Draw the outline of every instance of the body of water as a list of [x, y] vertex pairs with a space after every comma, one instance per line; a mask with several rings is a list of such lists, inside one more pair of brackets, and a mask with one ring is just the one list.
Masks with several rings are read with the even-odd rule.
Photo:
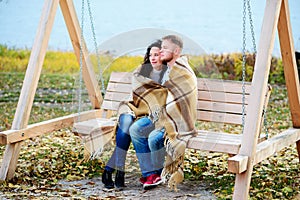
[[[127, 35], [127, 43], [134, 43], [146, 33], [153, 36], [159, 30], [170, 30], [181, 34], [188, 38], [209, 53], [240, 52], [242, 47], [242, 0], [216, 0], [212, 1], [204, 0], [154, 0], [150, 1], [132, 0], [113, 0], [107, 1], [101, 0], [90, 0], [96, 36], [96, 41], [99, 46], [106, 43], [112, 39], [129, 32], [136, 33], [132, 35]], [[24, 1], [16, 0], [0, 0], [0, 44], [4, 44], [10, 47], [31, 49], [36, 33], [44, 2], [43, 0], [28, 0]], [[49, 43], [49, 49], [67, 51], [72, 50], [72, 47], [62, 14], [60, 9], [58, 9], [55, 20]], [[291, 20], [295, 49], [300, 51], [300, 0], [289, 0]], [[251, 0], [256, 42], [258, 44], [263, 16], [265, 8], [265, 0]], [[84, 26], [88, 29], [84, 31], [86, 42], [89, 48], [93, 48], [94, 43], [90, 26], [87, 9]], [[75, 6], [79, 19], [81, 15], [81, 1], [74, 0]], [[116, 39], [114, 43], [107, 43], [113, 48], [118, 48], [124, 44]], [[278, 39], [276, 39], [274, 50], [274, 54], [279, 55], [280, 52]], [[247, 46], [251, 49], [252, 45], [249, 28], [247, 30], [248, 39]], [[138, 35], [139, 31], [135, 30], [145, 30]]]

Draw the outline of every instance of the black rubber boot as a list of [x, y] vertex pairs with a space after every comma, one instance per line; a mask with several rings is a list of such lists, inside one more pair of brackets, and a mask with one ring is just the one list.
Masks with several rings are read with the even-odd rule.
[[110, 172], [106, 170], [105, 169], [102, 175], [102, 183], [104, 184], [105, 188], [110, 189], [114, 188], [114, 183], [112, 179], [112, 172]]
[[117, 170], [115, 178], [115, 185], [117, 188], [121, 188], [126, 187], [125, 184], [125, 179], [124, 175], [125, 177], [125, 173], [126, 172], [122, 171]]

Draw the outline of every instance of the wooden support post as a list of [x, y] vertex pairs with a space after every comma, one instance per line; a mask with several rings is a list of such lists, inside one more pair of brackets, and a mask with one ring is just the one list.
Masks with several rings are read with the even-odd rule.
[[84, 41], [81, 41], [81, 30], [72, 0], [60, 0], [60, 5], [66, 24], [76, 56], [78, 60], [79, 63], [80, 59], [80, 46], [82, 49], [82, 67], [83, 79], [85, 83], [89, 96], [89, 98], [92, 104], [95, 109], [99, 109], [101, 105], [103, 100], [100, 89], [99, 90], [97, 79], [96, 79], [92, 64], [89, 58], [89, 57], [86, 45]]
[[[26, 127], [28, 123], [29, 118], [33, 102], [35, 93], [40, 75], [49, 40], [50, 34], [53, 24], [59, 1], [60, 0], [45, 0], [41, 18], [36, 37], [33, 46], [28, 65], [26, 72], [24, 81], [19, 99], [12, 126], [12, 129], [18, 130]], [[21, 146], [21, 142], [6, 145], [5, 154], [4, 152], [3, 160], [0, 171], [0, 179], [3, 180], [12, 178], [14, 174]]]
[[240, 174], [237, 174], [236, 177], [234, 189], [233, 199], [240, 200], [244, 200], [248, 199], [251, 177], [253, 170], [253, 161], [255, 157], [258, 136], [259, 134], [263, 108], [264, 104], [264, 96], [266, 93], [272, 53], [274, 45], [275, 33], [277, 25], [281, 2], [281, 0], [267, 0], [265, 10], [260, 38], [259, 43], [257, 55], [252, 82], [252, 91], [249, 100], [248, 111], [246, 116], [244, 130], [241, 147], [239, 154], [245, 156], [249, 158], [246, 171]]
[[290, 22], [290, 17], [288, 4], [288, 0], [283, 0], [281, 8], [280, 15], [278, 23], [278, 31], [281, 50], [282, 59], [284, 68], [284, 72], [287, 90], [291, 114], [293, 125], [296, 128], [300, 128], [300, 98], [299, 82], [298, 71], [296, 62], [294, 46], [292, 34], [292, 30]]
[[[293, 127], [300, 128], [300, 100], [299, 79], [297, 65], [295, 55], [294, 45], [293, 41], [292, 32], [292, 28], [290, 22], [290, 15], [289, 8], [287, 0], [283, 0], [281, 8], [278, 26], [279, 39], [280, 43], [282, 58], [284, 68], [284, 72], [287, 89], [291, 115], [292, 119]], [[300, 162], [300, 143], [299, 141], [296, 143]]]

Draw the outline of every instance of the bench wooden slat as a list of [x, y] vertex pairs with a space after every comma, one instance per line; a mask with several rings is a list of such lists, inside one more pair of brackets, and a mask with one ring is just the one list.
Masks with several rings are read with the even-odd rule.
[[[225, 93], [237, 93], [241, 94], [242, 92], [242, 88], [241, 90], [242, 84], [242, 82], [238, 81], [233, 81], [217, 79], [198, 78], [197, 81], [198, 91], [204, 90], [205, 91], [217, 91]], [[245, 90], [246, 94], [249, 94], [251, 90], [251, 83], [247, 82], [245, 82]]]
[[238, 154], [241, 144], [241, 135], [230, 134], [224, 133], [220, 133], [205, 131], [199, 131], [197, 136], [190, 138], [187, 144], [187, 147], [193, 149], [209, 151], [225, 153], [234, 154]]
[[240, 104], [231, 104], [219, 102], [202, 101], [198, 101], [197, 109], [203, 111], [221, 112], [222, 113], [240, 114], [242, 114], [242, 105]]
[[109, 83], [106, 90], [108, 91], [115, 92], [119, 92], [130, 93], [132, 90], [131, 84], [125, 83], [109, 82]]
[[119, 101], [119, 102], [123, 100], [125, 100], [123, 101], [129, 100], [130, 96], [131, 96], [130, 93], [125, 93], [115, 92], [107, 91], [105, 95], [105, 99], [103, 100], [108, 101]]
[[117, 111], [118, 107], [120, 103], [120, 101], [103, 101], [101, 108], [105, 110], [110, 110]]
[[103, 118], [96, 118], [87, 121], [83, 121], [79, 123], [74, 123], [73, 130], [73, 132], [77, 132], [81, 134], [82, 135], [89, 135], [92, 129], [96, 128], [94, 127], [110, 126], [114, 126], [116, 122], [113, 121], [109, 119]]
[[131, 84], [132, 78], [132, 73], [130, 72], [112, 72], [110, 78], [110, 82], [126, 83]]
[[[242, 104], [242, 96], [241, 94], [231, 93], [227, 93], [211, 91], [198, 91], [198, 100], [210, 101], [217, 102], [224, 102], [233, 103]], [[246, 94], [245, 97], [245, 103], [247, 106], [248, 102], [249, 94]]]
[[200, 121], [213, 122], [224, 123], [240, 125], [242, 124], [242, 119], [241, 115], [232, 114], [228, 113], [213, 112], [203, 111], [197, 111], [197, 120]]

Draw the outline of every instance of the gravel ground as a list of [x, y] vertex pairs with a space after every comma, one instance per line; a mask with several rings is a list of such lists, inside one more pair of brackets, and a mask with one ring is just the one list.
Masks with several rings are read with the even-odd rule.
[[125, 183], [127, 187], [122, 190], [112, 189], [109, 190], [104, 187], [101, 181], [101, 177], [87, 180], [71, 181], [60, 181], [58, 185], [59, 185], [60, 189], [68, 191], [76, 190], [77, 195], [76, 195], [78, 199], [145, 199], [183, 199], [192, 200], [196, 199], [205, 200], [212, 200], [217, 198], [210, 192], [206, 186], [199, 181], [185, 181], [178, 186], [178, 192], [171, 191], [164, 185], [160, 185], [157, 187], [150, 190], [143, 190], [142, 186], [139, 182], [139, 175], [135, 174], [128, 174], [127, 172], [125, 179]]

